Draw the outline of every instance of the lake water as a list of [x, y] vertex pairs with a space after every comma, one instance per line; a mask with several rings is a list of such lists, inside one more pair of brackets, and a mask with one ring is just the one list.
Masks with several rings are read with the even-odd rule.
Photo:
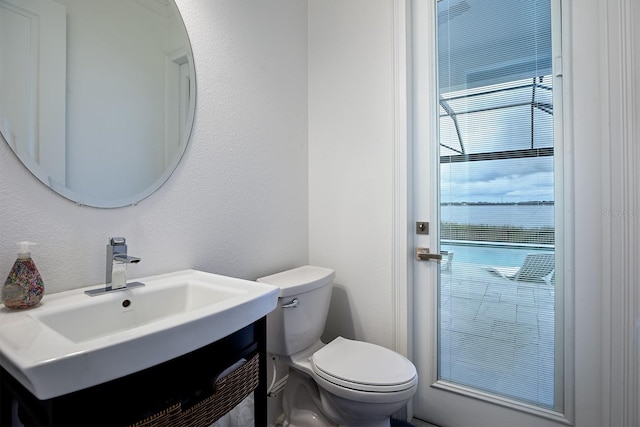
[[554, 205], [472, 205], [460, 206], [441, 206], [441, 221], [463, 224], [503, 225], [527, 227], [533, 227], [554, 226]]

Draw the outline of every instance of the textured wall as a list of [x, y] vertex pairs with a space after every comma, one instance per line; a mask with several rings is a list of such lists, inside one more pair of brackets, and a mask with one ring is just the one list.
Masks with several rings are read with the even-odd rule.
[[389, 1], [349, 0], [309, 0], [309, 178], [310, 210], [309, 224], [310, 263], [336, 269], [336, 281], [325, 336], [325, 340], [340, 335], [392, 347], [392, 223], [393, 201], [392, 185], [393, 149], [393, 3]]
[[142, 262], [128, 269], [131, 278], [186, 268], [193, 268], [250, 279], [306, 263], [308, 255], [307, 42], [307, 3], [294, 0], [220, 0], [216, 2], [177, 0], [191, 37], [197, 74], [197, 103], [194, 130], [184, 158], [171, 178], [160, 190], [136, 206], [108, 210], [80, 207], [52, 192], [31, 176], [4, 143], [0, 144], [0, 280], [4, 281], [15, 258], [15, 241], [31, 240], [39, 243], [32, 254], [50, 293], [104, 282], [105, 246], [110, 235], [126, 236], [131, 254], [142, 258]]

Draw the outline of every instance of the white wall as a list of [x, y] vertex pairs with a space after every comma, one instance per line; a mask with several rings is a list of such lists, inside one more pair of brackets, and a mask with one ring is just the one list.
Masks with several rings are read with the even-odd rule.
[[325, 339], [340, 335], [369, 341], [392, 348], [392, 256], [393, 76], [393, 2], [389, 0], [372, 2], [368, 0], [310, 0], [309, 5], [309, 214], [310, 263], [335, 269], [336, 279]]
[[221, 0], [214, 2], [177, 1], [191, 36], [197, 76], [197, 103], [194, 130], [184, 158], [171, 178], [160, 190], [134, 207], [103, 209], [80, 207], [52, 192], [33, 177], [16, 158], [4, 142], [0, 146], [0, 281], [7, 276], [15, 258], [15, 241], [30, 240], [40, 243], [33, 251], [34, 259], [45, 281], [46, 290], [50, 293], [104, 282], [105, 246], [109, 236], [126, 236], [131, 254], [142, 258], [142, 262], [128, 268], [132, 278], [190, 267], [250, 279], [306, 263], [308, 255], [307, 110], [306, 3], [295, 0]]

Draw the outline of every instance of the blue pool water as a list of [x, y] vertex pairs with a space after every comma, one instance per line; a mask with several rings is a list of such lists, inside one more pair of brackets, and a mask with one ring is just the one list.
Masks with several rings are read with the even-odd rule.
[[441, 246], [441, 250], [446, 251], [455, 251], [453, 263], [458, 262], [476, 264], [486, 266], [509, 266], [518, 267], [522, 264], [527, 254], [532, 253], [544, 253], [553, 252], [553, 248], [512, 246], [493, 244], [461, 243], [443, 242]]

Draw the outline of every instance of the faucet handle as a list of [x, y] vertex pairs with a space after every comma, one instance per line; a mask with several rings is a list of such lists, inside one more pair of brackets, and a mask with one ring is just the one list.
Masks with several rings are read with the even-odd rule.
[[112, 246], [125, 245], [126, 243], [126, 239], [123, 237], [111, 237], [110, 240], [110, 245]]

